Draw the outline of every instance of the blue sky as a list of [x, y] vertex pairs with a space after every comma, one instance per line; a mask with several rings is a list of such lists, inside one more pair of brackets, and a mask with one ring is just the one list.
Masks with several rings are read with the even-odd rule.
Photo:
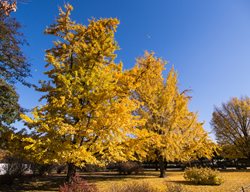
[[[134, 65], [136, 57], [142, 56], [145, 50], [154, 51], [156, 55], [163, 58], [168, 61], [168, 68], [170, 68], [173, 64], [179, 75], [179, 85], [181, 90], [187, 89], [191, 89], [192, 100], [190, 104], [190, 110], [199, 112], [199, 119], [206, 122], [204, 126], [207, 131], [212, 131], [209, 124], [214, 106], [217, 106], [235, 96], [237, 97], [250, 95], [250, 17], [250, 1], [246, 0], [125, 0], [121, 1], [113, 0], [93, 0], [89, 1], [79, 0], [70, 0], [74, 7], [72, 15], [73, 20], [86, 24], [89, 18], [117, 17], [120, 21], [120, 23], [116, 37], [121, 49], [118, 53], [118, 60], [123, 61], [125, 68], [130, 68]], [[19, 4], [17, 12], [12, 14], [23, 26], [22, 30], [30, 45], [24, 48], [25, 53], [32, 65], [32, 73], [33, 77], [28, 80], [34, 83], [46, 78], [43, 74], [45, 70], [44, 51], [52, 46], [52, 37], [43, 34], [44, 29], [50, 24], [54, 22], [58, 12], [58, 7], [63, 5], [67, 1], [63, 0], [29, 0], [28, 3]], [[38, 101], [40, 94], [31, 89], [26, 88], [20, 85], [17, 85], [21, 105], [27, 108], [31, 108], [39, 105]]]

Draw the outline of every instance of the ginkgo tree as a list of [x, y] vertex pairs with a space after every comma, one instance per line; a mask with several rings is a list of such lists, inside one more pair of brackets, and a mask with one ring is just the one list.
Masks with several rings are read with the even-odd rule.
[[41, 82], [41, 88], [38, 90], [45, 93], [42, 99], [46, 99], [46, 104], [40, 107], [35, 108], [33, 112], [33, 118], [23, 114], [22, 117], [33, 133], [29, 137], [25, 137], [21, 140], [26, 143], [25, 150], [30, 152], [35, 161], [43, 163], [64, 163], [68, 164], [68, 172], [67, 179], [69, 182], [76, 171], [76, 165], [81, 167], [87, 164], [91, 164], [102, 165], [111, 161], [124, 161], [133, 157], [133, 152], [124, 147], [124, 143], [128, 140], [132, 139], [131, 135], [135, 127], [142, 125], [144, 121], [133, 113], [139, 106], [139, 102], [131, 98], [130, 91], [135, 84], [132, 76], [127, 75], [123, 72], [122, 63], [115, 63], [116, 54], [115, 53], [119, 48], [114, 38], [114, 34], [119, 23], [118, 19], [102, 19], [98, 20], [92, 19], [87, 26], [73, 22], [70, 18], [71, 9], [73, 9], [71, 5], [66, 5], [64, 10], [60, 9], [60, 13], [56, 23], [46, 29], [46, 33], [57, 37], [59, 39], [54, 42], [54, 47], [46, 51], [46, 58], [48, 70], [49, 71], [45, 72], [50, 80]]
[[165, 177], [164, 161], [188, 161], [200, 157], [211, 157], [215, 149], [215, 145], [209, 138], [207, 133], [203, 128], [202, 123], [198, 122], [196, 113], [192, 112], [188, 109], [188, 104], [190, 100], [190, 97], [186, 95], [186, 91], [182, 92], [179, 91], [177, 83], [177, 74], [172, 67], [165, 80], [163, 74], [165, 68], [166, 62], [160, 58], [156, 58], [153, 53], [146, 52], [144, 56], [138, 59], [134, 70], [131, 70], [131, 75], [138, 76], [138, 84], [139, 84], [133, 93], [134, 98], [143, 103], [137, 112], [142, 118], [146, 119], [146, 124], [141, 128], [149, 131], [147, 138], [144, 142], [145, 149], [151, 159], [159, 161], [160, 169], [160, 177]]

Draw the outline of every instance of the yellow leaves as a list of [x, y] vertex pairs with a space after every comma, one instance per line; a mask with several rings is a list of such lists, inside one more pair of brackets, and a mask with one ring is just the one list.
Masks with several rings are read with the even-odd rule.
[[35, 151], [34, 146], [34, 144], [30, 144], [32, 145], [27, 145], [23, 148], [26, 150], [31, 150]]
[[33, 119], [32, 119], [28, 116], [24, 114], [20, 114], [20, 116], [25, 122], [29, 123], [33, 123]]
[[[193, 156], [195, 150], [191, 150], [187, 149], [187, 146], [191, 146], [197, 150], [199, 149], [199, 154], [208, 156], [212, 154], [212, 147], [207, 147], [205, 143], [209, 141], [207, 136], [200, 123], [197, 122], [196, 114], [189, 111], [188, 107], [189, 97], [182, 93], [179, 92], [177, 84], [177, 74], [174, 70], [174, 68], [171, 69], [167, 77], [165, 83], [162, 75], [164, 68], [165, 62], [158, 58], [154, 57], [154, 54], [145, 52], [145, 55], [137, 60], [136, 70], [132, 72], [137, 75], [140, 82], [135, 90], [136, 92], [135, 96], [141, 103], [141, 109], [138, 111], [142, 118], [147, 120], [146, 124], [143, 128], [148, 130], [152, 133], [151, 136], [151, 150], [155, 151], [156, 150], [160, 152], [167, 160], [186, 159], [190, 156]], [[195, 147], [199, 145], [199, 148]]]
[[[67, 45], [64, 43], [61, 45], [63, 49], [67, 49]], [[72, 38], [72, 35], [71, 36]]]
[[24, 138], [21, 140], [29, 143], [35, 143], [35, 140], [33, 138], [29, 137], [25, 138]]
[[[69, 12], [73, 10], [73, 6], [70, 4], [68, 3], [64, 5], [64, 9], [65, 8], [67, 12]], [[61, 14], [65, 14], [65, 13], [60, 7], [59, 10]]]
[[55, 58], [50, 54], [48, 53], [46, 56], [46, 61], [49, 63], [54, 63], [55, 62]]
[[92, 153], [87, 151], [85, 146], [80, 146], [82, 147], [79, 147], [75, 149], [72, 148], [69, 154], [68, 152], [68, 155], [70, 156], [66, 157], [66, 158], [68, 162], [72, 162], [73, 163], [77, 166], [79, 166], [81, 167], [85, 165], [86, 164], [97, 164], [98, 162], [96, 158], [91, 154]]

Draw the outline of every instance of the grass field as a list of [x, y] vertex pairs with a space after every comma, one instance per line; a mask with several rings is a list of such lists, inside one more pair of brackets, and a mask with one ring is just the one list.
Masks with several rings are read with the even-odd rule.
[[[166, 179], [158, 178], [159, 173], [155, 171], [147, 171], [143, 173], [145, 174], [137, 175], [123, 176], [113, 172], [102, 172], [81, 174], [81, 177], [85, 178], [90, 183], [95, 183], [101, 192], [109, 192], [109, 188], [112, 186], [122, 185], [122, 184], [130, 182], [146, 182], [151, 184], [157, 187], [161, 191], [165, 189], [167, 184], [180, 184], [189, 191], [194, 192], [233, 192], [242, 191], [241, 186], [245, 187], [250, 185], [250, 171], [225, 171], [220, 173], [225, 182], [221, 186], [199, 186], [193, 185], [183, 179], [183, 172], [177, 171], [168, 171], [167, 173], [168, 175]], [[26, 177], [21, 180], [17, 180], [15, 184], [12, 188], [4, 187], [0, 187], [0, 191], [37, 191], [41, 192], [58, 191], [58, 186], [63, 183], [64, 178], [64, 174], [58, 175], [56, 174], [51, 176], [37, 177]], [[250, 191], [250, 187], [247, 191], [246, 189], [245, 192]]]

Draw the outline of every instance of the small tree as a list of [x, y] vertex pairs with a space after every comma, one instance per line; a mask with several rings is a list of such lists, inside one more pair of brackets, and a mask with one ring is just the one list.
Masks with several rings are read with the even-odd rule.
[[215, 107], [212, 119], [211, 124], [216, 135], [217, 141], [221, 145], [223, 150], [222, 153], [224, 157], [239, 158], [246, 158], [250, 159], [250, 97], [243, 97], [241, 98], [232, 98], [228, 103], [223, 103], [221, 107]]

